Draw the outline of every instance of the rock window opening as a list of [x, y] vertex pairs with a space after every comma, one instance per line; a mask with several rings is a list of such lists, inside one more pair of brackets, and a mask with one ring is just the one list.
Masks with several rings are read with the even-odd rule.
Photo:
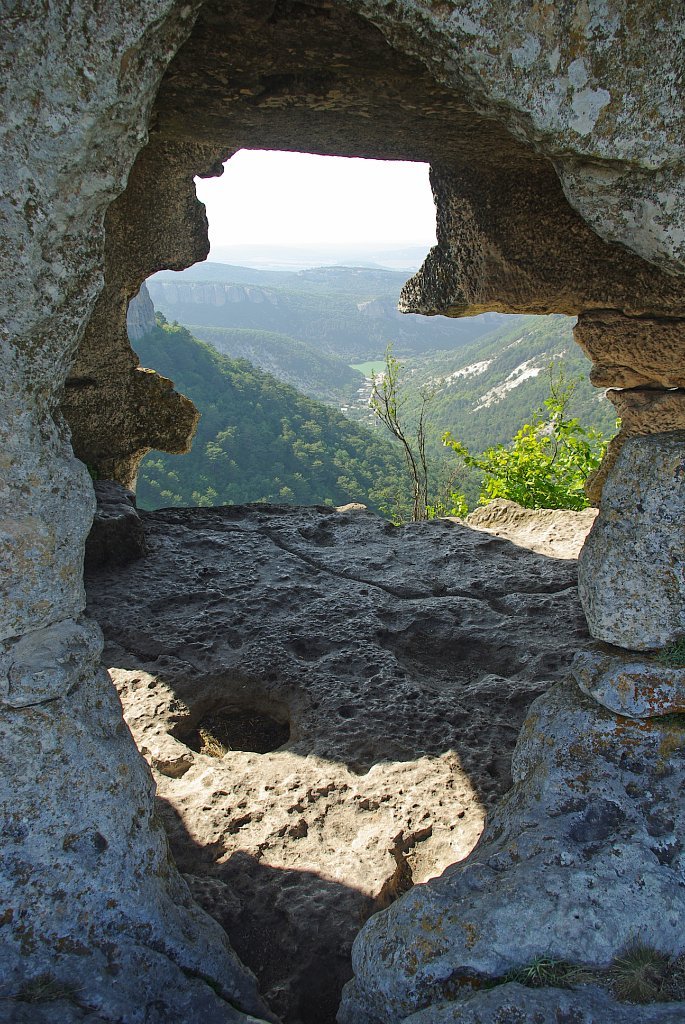
[[226, 162], [222, 177], [196, 180], [198, 197], [206, 202], [211, 248], [209, 260], [181, 272], [164, 271], [153, 276], [129, 306], [129, 333], [143, 364], [160, 372], [193, 401], [201, 416], [190, 452], [181, 457], [154, 452], [143, 459], [137, 479], [137, 500], [141, 508], [220, 505], [259, 501], [338, 506], [355, 500], [381, 512], [404, 481], [401, 457], [377, 426], [368, 406], [372, 370], [382, 366], [386, 347], [391, 342], [405, 355], [442, 347], [459, 330], [441, 318], [405, 317], [396, 310], [401, 289], [435, 242], [435, 212], [426, 163], [349, 159], [302, 153], [242, 150]]
[[[3, 36], [10, 131], [5, 133], [7, 337], [3, 400], [7, 561], [2, 686], [3, 865], [0, 880], [2, 1008], [13, 1019], [42, 1015], [273, 1020], [253, 981], [232, 956], [217, 920], [258, 975], [261, 991], [287, 1024], [332, 1023], [350, 967], [349, 947], [367, 908], [421, 881], [365, 925], [339, 1024], [460, 1015], [653, 1018], [660, 1009], [623, 1007], [591, 986], [536, 991], [498, 983], [543, 957], [592, 970], [607, 964], [639, 933], [672, 963], [683, 957], [682, 832], [682, 694], [648, 652], [682, 642], [685, 621], [682, 567], [683, 477], [683, 296], [681, 104], [676, 96], [683, 25], [652, 0], [613, 3], [607, 19], [574, 4], [393, 4], [271, 0], [102, 4], [23, 5]], [[77, 455], [99, 482], [135, 487], [140, 460], [150, 451], [186, 452], [198, 414], [164, 376], [142, 369], [126, 335], [127, 303], [151, 273], [190, 266], [207, 255], [207, 227], [192, 179], [215, 174], [228, 153], [257, 146], [431, 163], [440, 241], [403, 291], [403, 308], [460, 329], [478, 313], [578, 315], [577, 337], [593, 360], [593, 382], [619, 390], [624, 427], [602, 496], [602, 509], [580, 562], [580, 604], [573, 567], [530, 558], [508, 542], [446, 523], [390, 531], [370, 512], [290, 505], [172, 508], [143, 515], [145, 557], [89, 577], [90, 613], [107, 634], [107, 662], [121, 692], [131, 733], [100, 665], [101, 633], [83, 614], [82, 553], [93, 505], [88, 474], [71, 456], [60, 405]], [[291, 739], [277, 750], [207, 759], [173, 737], [184, 680], [224, 678], [229, 670], [249, 672], [273, 699], [280, 687], [292, 718]], [[527, 652], [489, 667], [454, 656], [488, 631], [494, 646], [515, 636]], [[211, 505], [213, 471], [229, 457], [231, 434], [203, 450], [213, 470], [189, 490], [196, 505]], [[255, 414], [239, 449], [275, 465]], [[419, 609], [433, 662], [405, 657]], [[130, 736], [149, 760], [181, 881], [154, 813], [154, 788]], [[545, 690], [524, 728], [512, 768], [518, 784], [500, 807], [520, 726], [541, 684]], [[314, 469], [321, 438], [290, 426]], [[371, 769], [362, 777], [347, 769], [360, 749]], [[181, 495], [169, 471], [158, 489]], [[188, 902], [188, 889], [215, 920]], [[665, 1014], [682, 1020], [682, 1002]]]

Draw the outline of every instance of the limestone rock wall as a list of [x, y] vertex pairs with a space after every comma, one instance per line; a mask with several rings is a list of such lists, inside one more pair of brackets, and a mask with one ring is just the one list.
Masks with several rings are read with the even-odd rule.
[[[410, 297], [424, 312], [468, 313], [482, 307], [617, 313], [633, 326], [667, 319], [677, 356], [651, 350], [646, 330], [618, 361], [632, 373], [664, 386], [679, 352], [683, 261], [682, 109], [680, 66], [682, 10], [650, 0], [589, 0], [582, 4], [546, 5], [468, 0], [428, 6], [415, 0], [338, 0], [332, 3], [201, 0], [76, 0], [37, 7], [21, 0], [3, 13], [1, 163], [3, 224], [1, 335], [5, 354], [0, 384], [2, 593], [0, 670], [1, 736], [0, 969], [10, 998], [48, 971], [68, 996], [73, 1020], [91, 1011], [106, 1020], [152, 1021], [172, 1012], [220, 1022], [267, 1014], [218, 930], [191, 905], [153, 821], [150, 780], [121, 721], [121, 711], [98, 668], [100, 633], [83, 619], [82, 550], [93, 509], [91, 481], [70, 447], [100, 472], [130, 484], [141, 454], [155, 443], [183, 450], [192, 431], [194, 412], [162, 379], [141, 372], [126, 339], [126, 306], [146, 275], [157, 269], [186, 265], [206, 252], [206, 223], [193, 194], [192, 175], [217, 173], [219, 160], [239, 146], [279, 147], [349, 155], [430, 160], [435, 166], [441, 241]], [[2, 998], [0, 1016], [16, 1017], [14, 1003]], [[611, 365], [599, 343], [597, 365]]]
[[142, 283], [140, 291], [130, 300], [127, 311], [127, 331], [129, 339], [133, 342], [137, 341], [155, 327], [155, 313], [154, 306], [146, 285]]
[[506, 125], [510, 132], [552, 159], [569, 202], [605, 241], [617, 242], [667, 270], [681, 274], [685, 265], [685, 202], [682, 59], [685, 14], [679, 5], [664, 5], [652, 0], [589, 0], [583, 3], [534, 5], [503, 0], [465, 0], [437, 5], [407, 0], [379, 7], [373, 0], [363, 0], [358, 6], [392, 38], [400, 38], [409, 51], [418, 54], [440, 80], [466, 91], [474, 108]]
[[73, 455], [58, 404], [70, 366], [102, 283], [105, 211], [124, 184], [135, 155], [144, 142], [150, 105], [164, 67], [191, 26], [198, 4], [158, 0], [95, 4], [76, 2], [68, 4], [15, 4], [3, 14], [3, 88], [0, 163], [3, 187], [2, 312], [3, 374], [0, 382], [2, 595], [0, 621], [0, 974], [2, 981], [1, 1020], [17, 1020], [36, 1008], [26, 1003], [40, 978], [61, 994], [65, 1019], [148, 1021], [173, 1006], [186, 1019], [196, 1012], [216, 1023], [246, 1020], [238, 1006], [262, 1014], [252, 978], [238, 966], [221, 930], [196, 908], [169, 859], [165, 837], [154, 821], [151, 780], [122, 721], [120, 704], [100, 667], [101, 635], [95, 624], [83, 619], [82, 552], [94, 505], [89, 475]]

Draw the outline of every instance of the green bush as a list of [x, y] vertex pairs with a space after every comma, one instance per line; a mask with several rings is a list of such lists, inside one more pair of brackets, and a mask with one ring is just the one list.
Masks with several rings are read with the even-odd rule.
[[598, 467], [605, 453], [607, 441], [599, 431], [583, 427], [577, 418], [567, 418], [566, 412], [577, 382], [565, 380], [562, 370], [556, 376], [552, 366], [550, 372], [551, 393], [544, 403], [547, 411], [539, 410], [530, 422], [522, 427], [508, 446], [499, 444], [475, 456], [448, 432], [443, 435], [443, 444], [453, 450], [465, 464], [478, 470], [483, 474], [479, 504], [485, 504], [497, 498], [510, 499], [527, 508], [558, 508], [579, 510], [589, 506], [583, 487], [589, 474]]

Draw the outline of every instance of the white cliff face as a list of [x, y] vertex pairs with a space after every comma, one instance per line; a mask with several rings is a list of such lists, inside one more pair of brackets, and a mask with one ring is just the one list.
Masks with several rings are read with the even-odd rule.
[[139, 292], [129, 303], [127, 314], [127, 333], [131, 342], [138, 340], [155, 327], [155, 310], [146, 285], [142, 284]]

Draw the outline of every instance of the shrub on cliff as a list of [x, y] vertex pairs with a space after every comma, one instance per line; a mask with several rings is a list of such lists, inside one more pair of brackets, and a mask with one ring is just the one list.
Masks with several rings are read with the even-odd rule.
[[497, 498], [510, 499], [527, 508], [550, 508], [579, 510], [589, 506], [583, 487], [588, 476], [600, 464], [608, 443], [598, 430], [583, 427], [576, 417], [567, 418], [566, 411], [578, 380], [566, 380], [562, 371], [556, 372], [550, 367], [550, 396], [543, 402], [547, 412], [541, 410], [519, 430], [509, 445], [497, 445], [487, 449], [479, 455], [474, 455], [448, 432], [443, 435], [443, 441], [465, 464], [478, 470], [483, 474], [479, 504], [485, 504]]

